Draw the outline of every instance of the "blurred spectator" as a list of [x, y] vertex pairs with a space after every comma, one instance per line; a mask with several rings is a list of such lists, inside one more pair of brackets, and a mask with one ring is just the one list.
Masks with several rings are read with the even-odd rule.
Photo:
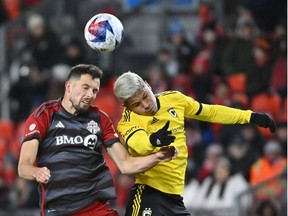
[[271, 87], [277, 91], [282, 98], [285, 98], [287, 95], [287, 36], [281, 36], [283, 37], [279, 40], [279, 44], [277, 44], [279, 47], [279, 52], [277, 57], [276, 58], [275, 63], [272, 70], [273, 70], [272, 74]]
[[176, 90], [181, 92], [194, 98], [195, 98], [194, 92], [193, 91], [191, 87], [191, 81], [189, 75], [183, 73], [179, 73], [179, 74], [175, 76], [172, 82], [172, 86], [171, 88], [172, 90]]
[[18, 123], [25, 119], [32, 109], [38, 105], [39, 105], [46, 99], [48, 87], [48, 81], [46, 75], [39, 68], [37, 63], [33, 61], [24, 64], [19, 68], [19, 72], [20, 76], [19, 80], [11, 86], [9, 94], [10, 98], [14, 100], [14, 106], [12, 106], [13, 110], [11, 110], [12, 114], [11, 116], [14, 122]]
[[[249, 188], [249, 185], [240, 173], [235, 175], [231, 175], [231, 165], [228, 159], [222, 156], [216, 163], [214, 171], [212, 176], [206, 177], [203, 183], [196, 190], [196, 192], [190, 195], [190, 202], [186, 204], [188, 208], [216, 211], [222, 209], [231, 210], [235, 209], [236, 201], [236, 197], [241, 193], [245, 191]], [[251, 203], [251, 199], [249, 195], [242, 200], [241, 207], [245, 212]]]
[[36, 182], [31, 182], [21, 178], [17, 178], [14, 182], [14, 183], [9, 192], [9, 196], [11, 205], [15, 208], [38, 208], [39, 204], [38, 203], [39, 199], [38, 198], [38, 186]]
[[215, 104], [219, 104], [223, 105], [230, 106], [232, 102], [231, 99], [231, 95], [228, 87], [226, 83], [222, 82], [218, 82], [220, 83], [215, 84], [212, 96], [211, 97], [211, 102]]
[[0, 24], [4, 17], [4, 20], [13, 20], [19, 17], [23, 11], [25, 9], [32, 6], [37, 4], [41, 2], [43, 0], [1, 0], [0, 3]]
[[66, 81], [71, 68], [69, 65], [65, 64], [55, 64], [51, 69], [51, 77], [49, 80], [49, 85], [48, 89], [47, 98], [51, 100], [56, 100], [63, 96], [64, 92], [64, 88], [63, 87]]
[[0, 183], [0, 199], [3, 206], [0, 205], [3, 208], [8, 209], [13, 207], [13, 202], [11, 202], [10, 197], [10, 192], [14, 187], [14, 183], [17, 175], [16, 172], [16, 159], [8, 152], [7, 151], [3, 159], [3, 162], [1, 162], [1, 166]]
[[0, 160], [0, 208], [4, 208], [7, 204], [7, 199], [8, 189], [7, 189], [4, 177], [4, 164], [3, 160]]
[[[249, 37], [247, 39], [252, 36], [252, 38], [259, 36], [259, 29], [254, 20], [252, 12], [247, 7], [240, 5], [238, 5], [237, 9], [237, 13], [235, 29], [234, 36], [239, 36], [240, 38], [242, 34], [246, 39], [245, 35]], [[241, 27], [245, 27], [246, 24], [249, 24], [251, 28], [252, 31], [250, 32], [249, 33], [250, 36], [247, 35], [248, 32], [242, 30], [245, 30]]]
[[[246, 124], [241, 127], [239, 133], [240, 131], [240, 135], [245, 141], [249, 146], [249, 153], [253, 153], [254, 157], [258, 157], [263, 155], [263, 150], [265, 142], [265, 140], [262, 134], [261, 134], [256, 126], [252, 124]], [[278, 124], [276, 128], [277, 130], [278, 126]]]
[[207, 143], [204, 143], [202, 139], [201, 129], [199, 125], [199, 122], [197, 121], [186, 120], [185, 122], [186, 134], [186, 140], [188, 152], [188, 162], [186, 170], [185, 181], [185, 183], [189, 183], [192, 178], [196, 178], [198, 170], [204, 159], [205, 155], [205, 150], [207, 146]]
[[31, 7], [36, 5], [42, 2], [44, 0], [21, 0], [21, 10], [23, 10], [27, 8], [31, 8]]
[[238, 3], [249, 9], [251, 11], [254, 18], [255, 22], [262, 32], [272, 32], [275, 26], [281, 19], [285, 19], [284, 17], [288, 18], [287, 17], [287, 1], [285, 0], [276, 0], [278, 1], [272, 0], [255, 0], [251, 1], [247, 0], [239, 0]]
[[232, 74], [237, 73], [242, 73], [246, 74], [253, 63], [253, 58], [251, 50], [252, 50], [254, 44], [253, 43], [253, 26], [250, 22], [246, 22], [236, 27], [240, 29], [236, 29], [237, 33], [230, 43], [227, 45], [226, 49], [223, 54], [222, 60], [223, 70], [223, 74], [227, 77]]
[[255, 162], [258, 157], [258, 155], [254, 153], [251, 149], [250, 145], [246, 141], [240, 134], [236, 134], [238, 135], [234, 135], [230, 142], [228, 146], [227, 152], [227, 156], [231, 164], [231, 171], [232, 175], [234, 174], [241, 173], [246, 180], [248, 182], [250, 178], [250, 168], [254, 162]]
[[20, 15], [21, 11], [21, 1], [19, 0], [3, 0], [1, 1], [6, 11], [6, 13], [8, 16], [9, 20], [12, 20], [16, 18]]
[[64, 63], [73, 67], [74, 66], [79, 64], [88, 63], [85, 57], [85, 51], [83, 46], [79, 39], [75, 38], [74, 38], [70, 40], [69, 41], [68, 43], [64, 45], [64, 58], [62, 61], [62, 63]]
[[200, 38], [201, 42], [200, 50], [193, 60], [191, 64], [191, 68], [192, 88], [195, 92], [198, 100], [203, 102], [208, 100], [207, 99], [212, 92], [212, 86], [215, 79], [222, 73], [222, 69], [220, 64], [221, 62], [220, 60], [226, 43], [223, 38], [218, 35], [214, 27], [208, 26], [203, 28], [202, 37]]
[[179, 65], [177, 61], [173, 55], [171, 48], [168, 48], [170, 47], [164, 45], [160, 50], [157, 55], [157, 60], [156, 65], [158, 65], [164, 73], [167, 78], [169, 79], [168, 81], [176, 76], [179, 72]]
[[233, 137], [238, 134], [242, 127], [241, 125], [233, 125], [227, 126], [229, 125], [223, 125], [220, 129], [218, 135], [217, 133], [217, 138], [222, 145], [224, 149], [225, 153], [226, 151], [228, 146]]
[[[283, 21], [279, 21], [275, 26], [273, 32], [272, 31], [270, 35], [269, 33], [269, 38], [271, 41], [272, 54], [273, 58], [277, 58], [281, 52], [281, 49], [284, 48], [282, 45], [280, 45], [283, 41], [284, 40], [288, 41], [287, 40], [287, 20], [281, 20]], [[287, 50], [287, 44], [285, 49]]]
[[285, 171], [287, 167], [287, 158], [282, 155], [280, 143], [274, 140], [270, 140], [265, 144], [264, 151], [264, 155], [257, 160], [252, 166], [250, 172], [250, 183], [252, 186], [256, 186], [262, 183], [266, 183], [255, 192], [256, 198], [260, 200], [266, 199], [270, 197], [276, 196], [280, 196], [283, 191], [283, 186], [280, 182], [279, 178], [274, 179], [271, 178], [277, 177]]
[[261, 38], [259, 38], [255, 40], [254, 46], [252, 51], [253, 57], [253, 64], [251, 68], [247, 71], [247, 78], [246, 91], [247, 95], [251, 98], [261, 93], [266, 92], [269, 90], [270, 85], [270, 81], [272, 77], [272, 69], [273, 63], [270, 54], [270, 46], [269, 42], [265, 39]]
[[209, 72], [209, 66], [210, 54], [208, 50], [201, 50], [194, 59], [191, 65], [191, 81], [192, 79], [191, 87], [193, 91], [194, 91], [196, 95], [196, 99], [202, 102], [207, 102], [207, 98], [208, 98], [212, 91], [212, 86], [213, 80], [211, 75]]
[[207, 148], [205, 153], [205, 157], [203, 162], [201, 165], [201, 166], [198, 171], [197, 179], [199, 182], [201, 184], [205, 178], [211, 175], [214, 171], [215, 166], [219, 158], [223, 156], [223, 150], [220, 144], [215, 143], [211, 143]]
[[260, 202], [257, 207], [255, 211], [255, 212], [254, 216], [279, 216], [277, 206], [274, 201], [269, 200], [265, 200], [261, 202]]
[[25, 52], [29, 52], [32, 58], [36, 61], [38, 65], [40, 70], [49, 69], [55, 64], [60, 62], [60, 58], [63, 54], [63, 49], [60, 43], [60, 39], [58, 38], [56, 34], [49, 26], [41, 15], [37, 14], [31, 14], [27, 19], [27, 27], [28, 33], [27, 42], [25, 48], [24, 47]]
[[219, 24], [217, 19], [216, 14], [214, 7], [211, 3], [206, 2], [202, 2], [200, 5], [198, 12], [199, 24], [199, 29], [196, 35], [196, 42], [197, 44], [200, 43], [201, 39], [203, 36], [203, 30], [207, 28], [214, 29], [215, 29], [216, 34], [219, 35], [223, 36], [224, 32], [223, 27]]
[[287, 157], [287, 122], [279, 122], [277, 125], [276, 131], [275, 134], [275, 139], [278, 141], [281, 146], [281, 151], [283, 155], [283, 156]]
[[168, 86], [165, 74], [163, 72], [160, 67], [161, 66], [151, 66], [147, 72], [146, 77], [147, 77], [147, 81], [155, 93], [163, 92], [164, 91], [168, 90]]
[[[281, 102], [281, 98], [278, 94], [277, 92], [269, 91], [268, 92], [264, 92], [257, 95], [252, 98], [251, 101], [250, 106], [252, 110], [259, 112], [264, 112], [269, 113], [277, 122], [280, 118], [282, 113], [281, 112], [281, 106], [282, 106]], [[269, 131], [264, 128], [262, 128], [258, 127], [259, 131], [266, 137], [268, 138], [272, 135]], [[253, 82], [258, 82], [258, 80]]]
[[168, 34], [169, 36], [169, 40], [171, 43], [173, 47], [173, 51], [175, 54], [176, 59], [179, 64], [179, 70], [183, 73], [188, 73], [189, 71], [189, 67], [199, 50], [199, 48], [195, 45], [191, 43], [188, 39], [184, 28], [181, 24], [179, 20], [175, 18], [174, 18], [170, 21]]
[[6, 21], [8, 20], [8, 15], [3, 1], [0, 1], [0, 24], [1, 24]]

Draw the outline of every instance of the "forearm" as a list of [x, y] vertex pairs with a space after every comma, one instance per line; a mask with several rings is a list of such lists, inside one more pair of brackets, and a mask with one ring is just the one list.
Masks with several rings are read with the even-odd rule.
[[230, 124], [243, 124], [250, 123], [250, 119], [251, 117], [252, 111], [248, 110], [242, 110], [229, 107], [220, 105], [212, 105], [202, 104], [202, 110], [200, 114], [199, 115], [192, 117], [195, 119], [209, 122], [213, 123]]
[[31, 164], [26, 162], [27, 163], [19, 163], [18, 168], [18, 173], [20, 177], [25, 179], [28, 180], [36, 180], [37, 182], [46, 183], [48, 182], [51, 176], [50, 174], [50, 170], [46, 167], [36, 167]]
[[120, 170], [122, 174], [131, 175], [140, 173], [144, 172], [149, 169], [153, 167], [159, 163], [160, 161], [155, 153], [152, 154], [144, 157], [134, 157], [130, 156], [126, 161], [123, 161], [119, 167]]
[[123, 175], [124, 174], [130, 175], [143, 172], [150, 168], [154, 166], [161, 160], [160, 157], [162, 156], [157, 157], [159, 153], [153, 153], [146, 156], [144, 156], [132, 157], [128, 152], [126, 148], [120, 143], [116, 143], [111, 146], [107, 148], [107, 151], [110, 156], [113, 160]]
[[19, 177], [20, 177], [27, 180], [35, 180], [35, 174], [37, 169], [38, 168], [32, 165], [27, 163], [22, 163], [18, 165], [18, 173]]

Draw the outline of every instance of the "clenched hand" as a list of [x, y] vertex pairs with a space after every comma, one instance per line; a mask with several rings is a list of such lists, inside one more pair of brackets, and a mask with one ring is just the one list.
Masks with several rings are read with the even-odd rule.
[[157, 152], [155, 154], [159, 161], [160, 162], [166, 162], [176, 158], [178, 154], [178, 149], [174, 146], [164, 146], [166, 147], [161, 147], [161, 149]]

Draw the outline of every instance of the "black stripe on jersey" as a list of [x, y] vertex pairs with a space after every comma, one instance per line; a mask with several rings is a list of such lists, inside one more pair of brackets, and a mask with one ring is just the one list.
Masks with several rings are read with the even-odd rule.
[[35, 111], [34, 116], [39, 117], [47, 108], [51, 108], [55, 107], [59, 105], [59, 100], [51, 100], [53, 101], [49, 101], [44, 103]]
[[199, 115], [201, 112], [203, 108], [203, 107], [202, 103], [199, 102], [200, 107], [199, 108], [195, 115]]
[[[72, 188], [76, 186], [78, 186], [80, 190], [84, 188], [82, 187], [87, 187], [87, 183], [88, 179], [96, 185], [97, 183], [98, 185], [101, 180], [101, 184], [105, 184], [105, 182], [109, 182], [113, 180], [109, 177], [109, 169], [106, 165], [105, 162], [103, 166], [102, 164], [96, 171], [89, 173], [91, 174], [80, 173], [77, 175], [72, 176], [70, 173], [74, 171], [74, 173], [78, 172], [79, 169], [75, 166], [75, 170], [71, 169], [71, 171], [68, 176], [62, 176], [65, 178], [61, 179], [56, 179], [51, 178], [52, 184], [49, 185], [49, 190], [57, 190], [66, 189], [71, 187]], [[63, 169], [64, 170], [54, 171], [55, 175], [59, 176], [62, 174], [57, 174], [57, 172], [67, 173], [67, 170]], [[99, 175], [94, 174], [97, 172]], [[80, 186], [81, 184], [82, 188]]]
[[40, 138], [39, 134], [36, 133], [34, 134], [33, 135], [28, 137], [24, 139], [23, 138], [22, 144], [27, 141], [29, 141], [35, 139], [39, 141], [42, 139]]
[[125, 109], [124, 116], [124, 122], [129, 122], [130, 120], [130, 118], [131, 110]]
[[140, 210], [141, 204], [141, 199], [143, 192], [145, 188], [145, 185], [139, 185], [141, 186], [137, 187], [137, 191], [134, 197], [132, 207], [132, 216], [138, 216]]
[[106, 144], [103, 146], [108, 147], [112, 145], [117, 142], [120, 142], [120, 139], [119, 138], [115, 138], [110, 140], [104, 143]]
[[132, 135], [136, 132], [140, 130], [143, 130], [144, 132], [144, 129], [140, 129], [136, 130], [129, 135], [125, 141], [127, 145], [128, 141]]

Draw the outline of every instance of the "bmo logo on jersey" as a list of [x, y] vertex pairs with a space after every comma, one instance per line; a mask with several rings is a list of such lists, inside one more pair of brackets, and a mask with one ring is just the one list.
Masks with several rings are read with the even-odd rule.
[[61, 136], [56, 136], [56, 145], [71, 144], [83, 144], [85, 146], [91, 148], [89, 149], [94, 149], [95, 146], [98, 140], [98, 137], [96, 135], [92, 134], [90, 135], [89, 135], [84, 138], [81, 136], [69, 137], [65, 135]]

